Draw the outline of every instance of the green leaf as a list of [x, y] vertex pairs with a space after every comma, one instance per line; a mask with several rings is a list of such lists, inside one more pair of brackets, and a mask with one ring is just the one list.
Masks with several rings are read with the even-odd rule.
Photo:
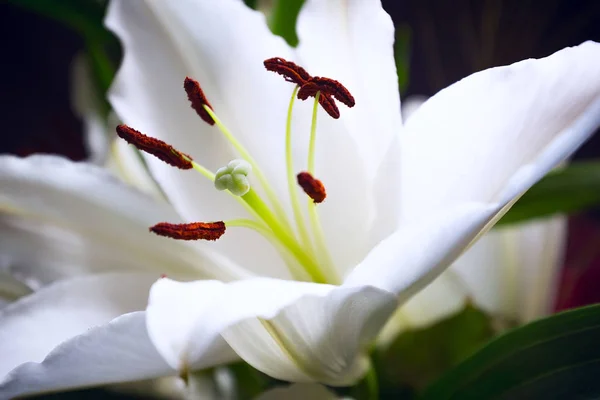
[[269, 25], [273, 33], [282, 37], [287, 41], [289, 45], [294, 46], [298, 45], [298, 38], [296, 32], [296, 21], [304, 0], [274, 0], [270, 18], [269, 19]]
[[520, 222], [531, 219], [548, 216], [559, 213], [571, 213], [581, 211], [594, 206], [600, 204], [600, 161], [585, 161], [571, 164], [563, 169], [550, 173], [523, 195], [519, 200], [498, 223], [499, 225]]
[[408, 331], [400, 334], [386, 350], [376, 354], [376, 364], [381, 383], [382, 392], [389, 392], [394, 388], [406, 391], [406, 386], [419, 389], [424, 387], [442, 374], [463, 360], [491, 338], [494, 333], [491, 322], [488, 316], [468, 303], [464, 309], [449, 317], [429, 327]]
[[446, 374], [423, 394], [420, 400], [469, 399], [485, 400], [490, 399], [509, 399], [513, 400], [526, 399], [600, 399], [600, 304], [557, 314], [513, 330], [494, 340], [450, 372]]
[[401, 93], [404, 93], [408, 87], [410, 74], [410, 64], [411, 46], [412, 32], [410, 26], [406, 25], [398, 25], [395, 30], [394, 55], [398, 78], [399, 89]]

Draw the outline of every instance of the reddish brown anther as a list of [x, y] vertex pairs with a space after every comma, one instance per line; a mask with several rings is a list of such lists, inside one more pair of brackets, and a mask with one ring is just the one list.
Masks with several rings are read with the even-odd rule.
[[278, 57], [266, 59], [263, 63], [266, 69], [270, 71], [275, 72], [283, 76], [286, 81], [294, 83], [299, 86], [301, 86], [309, 80], [311, 79], [311, 77], [306, 70], [294, 63]]
[[139, 149], [155, 156], [168, 164], [181, 169], [189, 169], [193, 168], [191, 157], [175, 149], [170, 145], [158, 139], [150, 137], [126, 125], [119, 125], [116, 129], [118, 136]]
[[327, 94], [351, 108], [355, 105], [355, 99], [348, 90], [339, 81], [322, 77], [313, 77], [310, 81], [303, 85], [298, 92], [298, 98], [303, 100], [310, 96], [316, 96], [316, 93], [320, 91], [323, 94]]
[[186, 77], [184, 81], [184, 88], [186, 92], [192, 107], [200, 117], [207, 123], [211, 125], [215, 125], [215, 122], [208, 112], [206, 110], [203, 105], [205, 105], [212, 109], [212, 107], [206, 98], [198, 82], [190, 77]]
[[219, 239], [225, 232], [226, 228], [225, 223], [221, 221], [206, 223], [198, 222], [183, 224], [173, 224], [164, 222], [156, 224], [156, 225], [150, 228], [150, 231], [158, 235], [180, 240], [200, 240], [198, 239], [213, 241]]
[[306, 172], [302, 172], [297, 175], [297, 181], [307, 195], [316, 203], [320, 203], [324, 201], [326, 197], [326, 192], [325, 188], [323, 184], [320, 180], [314, 178], [310, 173]]

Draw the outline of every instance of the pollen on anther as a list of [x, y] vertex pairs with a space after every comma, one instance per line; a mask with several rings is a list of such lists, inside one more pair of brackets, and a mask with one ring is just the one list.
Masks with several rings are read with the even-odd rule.
[[170, 165], [174, 166], [181, 169], [189, 169], [193, 168], [190, 156], [177, 150], [170, 145], [158, 139], [150, 137], [126, 125], [124, 124], [117, 126], [116, 131], [119, 137], [120, 137], [140, 150], [153, 155]]
[[149, 228], [150, 231], [158, 235], [180, 240], [205, 240], [214, 241], [220, 238], [224, 234], [226, 229], [224, 221], [218, 221], [208, 223], [200, 222], [177, 224], [173, 224], [165, 222], [159, 223]]
[[313, 77], [300, 88], [297, 95], [299, 99], [305, 100], [310, 96], [314, 97], [320, 90], [321, 95], [326, 94], [332, 96], [339, 101], [351, 108], [355, 105], [355, 100], [349, 90], [338, 81], [333, 79], [321, 77]]
[[204, 107], [205, 106], [212, 108], [205, 95], [201, 88], [200, 84], [195, 80], [187, 76], [184, 81], [184, 88], [187, 94], [189, 100], [191, 104], [192, 109], [194, 109], [200, 118], [210, 125], [214, 125], [216, 123]]
[[310, 198], [316, 203], [320, 203], [324, 201], [326, 197], [326, 192], [325, 188], [323, 184], [320, 180], [314, 178], [310, 173], [306, 172], [300, 172], [297, 176], [297, 181], [299, 185]]
[[279, 57], [276, 57], [265, 60], [263, 63], [266, 69], [270, 71], [275, 72], [283, 76], [286, 81], [294, 83], [299, 86], [301, 86], [309, 80], [311, 79], [311, 75], [303, 68], [292, 62]]

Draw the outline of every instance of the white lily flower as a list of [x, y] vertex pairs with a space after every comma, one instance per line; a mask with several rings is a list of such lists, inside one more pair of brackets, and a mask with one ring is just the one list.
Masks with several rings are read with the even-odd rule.
[[[117, 267], [177, 278], [210, 280], [181, 283], [162, 278], [152, 287], [148, 311], [128, 313], [103, 325], [106, 313], [93, 320], [102, 325], [72, 338], [85, 324], [63, 331], [26, 352], [31, 333], [20, 344], [6, 338], [0, 345], [14, 347], [0, 374], [27, 360], [40, 361], [15, 368], [0, 385], [1, 396], [181, 374], [241, 358], [270, 376], [291, 381], [347, 385], [361, 378], [369, 367], [365, 349], [396, 309], [436, 277], [507, 210], [520, 195], [585, 141], [600, 124], [600, 80], [597, 75], [600, 46], [590, 42], [552, 55], [474, 74], [435, 95], [402, 127], [392, 48], [394, 27], [378, 1], [311, 0], [306, 3], [298, 20], [299, 48], [293, 49], [269, 32], [262, 15], [233, 0], [181, 0], [177, 2], [112, 1], [106, 22], [122, 39], [126, 56], [111, 94], [111, 104], [124, 122], [189, 154], [205, 176], [178, 170], [148, 155], [144, 160], [172, 206], [146, 198], [91, 168], [39, 158], [2, 160], [0, 180], [14, 184], [2, 194], [2, 205], [64, 224], [86, 239], [91, 249], [106, 248], [84, 263], [101, 272]], [[354, 109], [341, 109], [341, 118], [334, 120], [318, 109], [318, 135], [312, 134], [312, 103], [297, 102], [287, 111], [294, 86], [263, 69], [263, 61], [275, 56], [296, 62], [312, 74], [340, 80], [357, 100]], [[241, 144], [252, 157], [253, 171], [248, 174], [251, 196], [244, 198], [215, 190], [211, 173], [236, 158], [249, 158], [234, 151]], [[183, 242], [153, 237], [143, 231], [158, 222], [225, 221], [217, 225], [195, 225], [224, 235], [215, 243]], [[185, 75], [200, 81], [213, 108], [195, 107], [215, 114], [234, 135], [225, 140], [216, 126], [209, 126], [194, 114], [180, 88]], [[56, 314], [36, 313], [41, 303], [21, 301], [0, 322], [7, 338], [19, 335], [23, 318], [42, 330], [57, 320]], [[328, 198], [317, 207], [301, 198], [292, 175], [308, 170], [324, 182]], [[117, 291], [141, 293], [148, 286], [115, 279], [105, 284]], [[86, 290], [73, 285], [67, 298], [70, 309], [76, 309]], [[49, 260], [75, 261], [53, 250], [45, 259], [28, 253], [35, 266]], [[25, 229], [22, 218], [12, 224], [39, 240], [37, 224]], [[170, 151], [161, 156], [189, 162], [186, 157]], [[183, 237], [191, 231], [162, 225]], [[286, 133], [292, 133], [291, 151], [286, 152]], [[88, 307], [98, 309], [103, 300], [96, 298]], [[259, 198], [265, 198], [270, 211], [262, 208]], [[307, 235], [294, 229], [303, 223]], [[61, 340], [67, 340], [41, 360]]]

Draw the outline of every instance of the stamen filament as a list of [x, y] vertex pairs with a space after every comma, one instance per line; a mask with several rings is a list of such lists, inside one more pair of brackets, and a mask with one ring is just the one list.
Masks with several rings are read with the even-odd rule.
[[[308, 210], [309, 218], [315, 240], [318, 259], [322, 268], [328, 277], [328, 282], [335, 284], [341, 283], [340, 277], [334, 267], [333, 261], [326, 245], [325, 236], [321, 226], [315, 202], [310, 199], [308, 201]], [[313, 108], [309, 143], [308, 158], [308, 164], [307, 169], [310, 174], [314, 176], [315, 164], [316, 130], [317, 126], [317, 120], [319, 101], [321, 92], [319, 90], [315, 96]]]
[[314, 282], [319, 283], [327, 283], [326, 277], [325, 277], [315, 262], [298, 244], [294, 238], [288, 234], [287, 230], [281, 225], [277, 218], [256, 192], [252, 188], [250, 191], [241, 198], [248, 203], [271, 229], [281, 243], [287, 247], [304, 268]]
[[312, 253], [314, 253], [309, 235], [304, 220], [301, 209], [293, 166], [292, 145], [292, 128], [291, 130], [292, 121], [293, 107], [299, 87], [295, 85], [289, 105], [288, 109], [286, 125], [285, 151], [286, 159], [286, 168], [289, 194], [296, 224], [301, 243]]
[[226, 228], [237, 227], [251, 229], [262, 235], [266, 239], [277, 249], [286, 262], [289, 271], [294, 279], [304, 281], [310, 279], [303, 267], [293, 253], [286, 247], [282, 244], [272, 230], [263, 223], [248, 219], [237, 219], [233, 220], [225, 221]]
[[216, 115], [211, 108], [204, 104], [204, 108], [214, 121], [217, 126], [226, 138], [234, 147], [241, 157], [247, 161], [251, 165], [254, 172], [261, 185], [264, 189], [270, 201], [274, 208], [276, 213], [283, 223], [287, 232], [293, 234], [291, 227], [286, 214], [273, 189], [267, 180], [264, 174], [256, 162], [250, 154], [240, 142], [233, 135]]
[[312, 113], [311, 127], [309, 143], [308, 154], [308, 161], [307, 170], [311, 175], [315, 176], [315, 158], [316, 138], [317, 116], [318, 108], [319, 104], [319, 100], [321, 92], [319, 90], [315, 97]]

